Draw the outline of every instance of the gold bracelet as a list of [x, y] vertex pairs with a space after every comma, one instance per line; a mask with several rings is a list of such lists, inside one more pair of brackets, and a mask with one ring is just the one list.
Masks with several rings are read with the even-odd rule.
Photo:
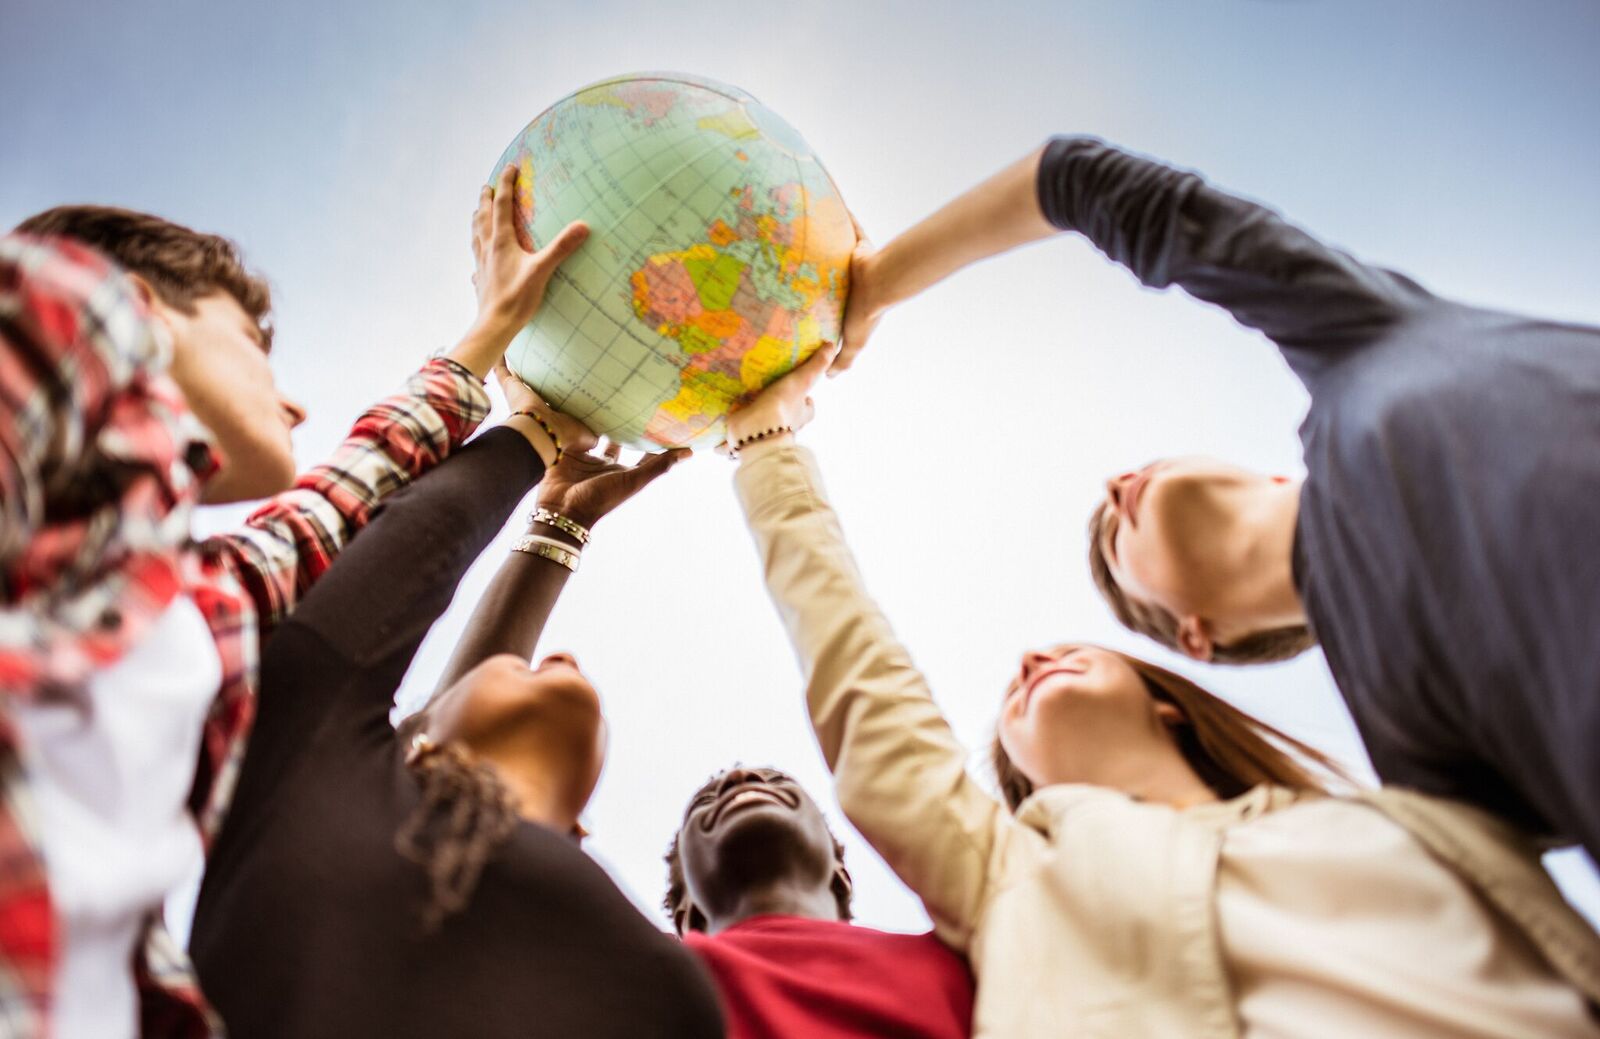
[[586, 545], [590, 539], [590, 530], [567, 517], [556, 513], [539, 505], [529, 516], [528, 523], [542, 523], [569, 534], [581, 545]]
[[556, 540], [538, 535], [529, 534], [521, 537], [513, 545], [513, 551], [521, 552], [543, 558], [564, 566], [575, 573], [582, 554], [572, 550]]

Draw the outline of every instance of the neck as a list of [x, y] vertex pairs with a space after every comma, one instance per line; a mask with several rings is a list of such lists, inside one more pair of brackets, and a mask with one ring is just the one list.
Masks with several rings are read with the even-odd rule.
[[570, 799], [549, 781], [546, 771], [524, 756], [508, 759], [491, 753], [479, 754], [479, 759], [489, 764], [513, 797], [518, 815], [527, 820], [562, 834], [572, 833], [577, 821], [569, 807]]
[[1098, 785], [1119, 790], [1140, 801], [1166, 805], [1180, 810], [1218, 800], [1217, 795], [1201, 780], [1174, 745], [1169, 753], [1122, 755], [1112, 759], [1103, 775], [1093, 781]]
[[1297, 526], [1301, 481], [1271, 484], [1240, 518], [1241, 535], [1238, 552], [1229, 569], [1234, 578], [1220, 584], [1223, 599], [1210, 614], [1218, 619], [1218, 639], [1225, 643], [1248, 633], [1307, 624], [1304, 607], [1293, 579], [1293, 545]]
[[778, 880], [770, 884], [741, 892], [734, 905], [726, 912], [707, 917], [707, 933], [713, 935], [747, 919], [764, 915], [784, 915], [818, 920], [839, 921], [838, 903], [831, 889], [827, 885], [800, 887], [787, 880]]

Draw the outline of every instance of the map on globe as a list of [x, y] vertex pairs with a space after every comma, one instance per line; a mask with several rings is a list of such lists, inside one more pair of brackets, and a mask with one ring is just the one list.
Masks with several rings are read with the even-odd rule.
[[507, 364], [551, 404], [617, 442], [649, 450], [719, 444], [728, 411], [839, 335], [855, 229], [837, 188], [807, 143], [783, 120], [739, 88], [677, 73], [648, 73], [606, 80], [578, 91], [543, 111], [511, 144], [494, 168], [516, 164], [519, 213], [537, 245], [549, 241], [569, 222], [582, 218], [592, 229], [587, 243], [556, 272], [538, 315], [508, 348]]

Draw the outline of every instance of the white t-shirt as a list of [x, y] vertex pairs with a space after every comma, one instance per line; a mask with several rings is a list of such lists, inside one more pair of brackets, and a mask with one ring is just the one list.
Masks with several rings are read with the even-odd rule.
[[1434, 858], [1408, 832], [1374, 808], [1356, 801], [1331, 798], [1305, 801], [1227, 828], [1218, 868], [1216, 908], [1224, 957], [1234, 986], [1243, 1034], [1248, 1037], [1480, 1037], [1490, 1039], [1596, 1035], [1579, 993], [1561, 979], [1523, 935], [1482, 902], [1469, 884]]
[[180, 595], [121, 660], [90, 678], [87, 703], [16, 704], [12, 712], [19, 732], [22, 761], [34, 799], [51, 897], [63, 941], [54, 987], [53, 1034], [57, 1039], [130, 1039], [137, 1034], [137, 994], [131, 967], [142, 920], [195, 868], [203, 849], [185, 801], [193, 780], [204, 717], [219, 688], [223, 670], [210, 629], [192, 600]]

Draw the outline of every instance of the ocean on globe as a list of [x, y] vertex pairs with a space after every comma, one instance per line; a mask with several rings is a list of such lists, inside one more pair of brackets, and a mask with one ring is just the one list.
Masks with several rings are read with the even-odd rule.
[[592, 235], [556, 272], [539, 313], [506, 351], [509, 367], [554, 406], [616, 442], [647, 450], [720, 444], [728, 412], [839, 335], [855, 229], [840, 194], [816, 155], [794, 129], [744, 91], [712, 81], [675, 73], [647, 73], [604, 80], [573, 93], [537, 116], [508, 147], [494, 169], [517, 165], [517, 212], [539, 246], [575, 219], [587, 221]]

